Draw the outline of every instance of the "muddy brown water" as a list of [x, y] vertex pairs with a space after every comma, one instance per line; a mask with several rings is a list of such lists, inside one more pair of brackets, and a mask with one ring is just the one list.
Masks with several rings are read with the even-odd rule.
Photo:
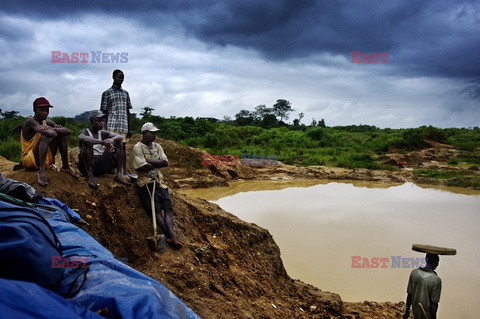
[[290, 276], [316, 286], [323, 290], [339, 293], [344, 301], [404, 301], [408, 274], [425, 255], [411, 250], [412, 243], [428, 244], [456, 248], [457, 256], [440, 256], [440, 262], [437, 272], [442, 279], [442, 292], [438, 315], [442, 318], [480, 318], [480, 248], [480, 192], [457, 188], [425, 188], [409, 183], [401, 185], [389, 185], [364, 182], [293, 181], [287, 182], [258, 181], [233, 182], [230, 187], [220, 187], [184, 191], [187, 195], [206, 199], [213, 202], [242, 219], [268, 229], [279, 246], [285, 267]]

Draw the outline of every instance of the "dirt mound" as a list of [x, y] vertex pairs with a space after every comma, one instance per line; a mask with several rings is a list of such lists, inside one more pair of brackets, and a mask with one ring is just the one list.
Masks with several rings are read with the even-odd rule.
[[449, 145], [443, 144], [431, 141], [428, 143], [433, 146], [419, 151], [415, 151], [403, 154], [397, 153], [389, 153], [379, 158], [383, 163], [395, 166], [413, 168], [429, 167], [442, 165], [445, 166], [445, 162], [458, 156], [460, 152]]
[[[47, 171], [49, 182], [48, 187], [40, 188], [36, 183], [37, 173], [23, 170], [12, 172], [13, 163], [0, 159], [0, 166], [4, 175], [17, 180], [26, 182], [37, 188], [45, 197], [55, 197], [77, 211], [88, 224], [80, 226], [114, 254], [117, 258], [128, 259], [128, 264], [161, 282], [203, 318], [393, 318], [397, 318], [404, 304], [375, 303], [376, 308], [360, 304], [345, 304], [337, 294], [322, 291], [315, 287], [290, 278], [284, 268], [278, 247], [267, 230], [243, 221], [207, 201], [189, 198], [177, 191], [181, 187], [196, 187], [227, 184], [232, 179], [266, 178], [271, 179], [310, 178], [355, 179], [401, 181], [401, 177], [362, 170], [358, 171], [293, 167], [281, 164], [274, 166], [251, 167], [239, 165], [229, 166], [200, 166], [201, 151], [169, 141], [159, 139], [169, 159], [170, 167], [165, 170], [166, 181], [169, 186], [174, 208], [176, 231], [184, 246], [179, 252], [168, 248], [164, 254], [152, 253], [149, 249], [145, 237], [152, 234], [150, 218], [142, 208], [133, 185], [128, 186], [117, 184], [109, 174], [96, 179], [100, 186], [95, 191], [88, 187], [84, 178], [75, 179], [64, 173], [51, 169]], [[76, 150], [72, 149], [69, 156], [72, 167], [76, 167]], [[140, 137], [136, 135], [127, 146], [129, 151]]]

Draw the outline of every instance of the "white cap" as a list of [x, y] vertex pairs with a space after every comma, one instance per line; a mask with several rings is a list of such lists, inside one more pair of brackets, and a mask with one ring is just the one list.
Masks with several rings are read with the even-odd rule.
[[150, 122], [146, 122], [142, 127], [141, 130], [142, 133], [145, 131], [155, 132], [160, 130], [154, 125], [154, 124]]

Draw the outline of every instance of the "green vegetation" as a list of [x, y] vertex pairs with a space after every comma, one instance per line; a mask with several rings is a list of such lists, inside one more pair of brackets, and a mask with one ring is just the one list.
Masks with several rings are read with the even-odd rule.
[[19, 141], [14, 139], [10, 137], [7, 137], [9, 138], [0, 141], [0, 155], [10, 160], [15, 162], [19, 162], [20, 160], [21, 153], [21, 149]]
[[465, 170], [445, 170], [433, 169], [432, 168], [428, 169], [415, 170], [414, 174], [424, 182], [435, 185], [441, 182], [447, 186], [463, 187], [465, 188], [480, 189], [480, 176], [476, 176], [471, 174]]
[[466, 171], [462, 171], [458, 172], [455, 170], [443, 170], [428, 168], [430, 169], [426, 169], [416, 170], [414, 172], [417, 176], [429, 178], [434, 179], [450, 179], [455, 177], [459, 177], [466, 176], [467, 172]]
[[[324, 120], [319, 121], [313, 120], [311, 125], [300, 124], [303, 114], [290, 125], [278, 120], [276, 116], [286, 119], [291, 108], [288, 101], [278, 100], [274, 108], [268, 108], [263, 105], [257, 106], [254, 112], [243, 110], [237, 113], [235, 121], [227, 118], [222, 121], [210, 118], [165, 118], [152, 115], [150, 108], [145, 108], [140, 119], [133, 113], [131, 124], [133, 133], [138, 133], [142, 124], [149, 120], [161, 129], [160, 137], [176, 141], [184, 145], [200, 148], [212, 154], [220, 155], [224, 154], [239, 155], [246, 153], [261, 155], [278, 155], [280, 162], [304, 166], [315, 166], [320, 165], [350, 168], [387, 169], [395, 169], [395, 167], [382, 164], [376, 158], [388, 152], [404, 153], [429, 147], [432, 141], [449, 144], [461, 151], [460, 156], [450, 160], [449, 164], [454, 165], [465, 162], [471, 165], [480, 165], [480, 131], [477, 127], [473, 129], [457, 128], [441, 129], [430, 126], [407, 129], [382, 129], [367, 125], [359, 125], [327, 127]], [[22, 117], [14, 117], [0, 119], [0, 155], [18, 162], [20, 149], [18, 139], [19, 131], [11, 131], [26, 120]], [[69, 142], [70, 147], [76, 147], [78, 131], [90, 125], [87, 121], [88, 111], [73, 118], [59, 117], [51, 118], [55, 122], [72, 130]], [[430, 173], [426, 171], [417, 171], [418, 176], [433, 174], [451, 174], [444, 172]], [[424, 176], [430, 178], [437, 178], [434, 176]]]

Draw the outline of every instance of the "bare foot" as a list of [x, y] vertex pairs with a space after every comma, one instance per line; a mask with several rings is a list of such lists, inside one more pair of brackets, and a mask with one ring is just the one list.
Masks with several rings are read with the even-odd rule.
[[125, 179], [123, 174], [121, 173], [117, 173], [115, 177], [114, 176], [114, 180], [115, 180], [120, 183], [126, 185], [131, 185], [129, 184], [131, 183], [126, 180]]
[[71, 168], [62, 168], [61, 171], [66, 173], [77, 179], [79, 177], [76, 173], [71, 170]]
[[182, 248], [183, 245], [182, 244], [179, 240], [175, 238], [176, 239], [172, 239], [168, 238], [166, 240], [167, 244], [171, 245], [173, 248], [178, 249]]
[[40, 186], [44, 187], [48, 185], [48, 181], [46, 176], [46, 172], [44, 170], [40, 170], [38, 173], [38, 177], [37, 182]]
[[97, 188], [97, 185], [95, 177], [92, 175], [93, 176], [88, 176], [87, 179], [87, 183], [90, 187], [95, 188]]

